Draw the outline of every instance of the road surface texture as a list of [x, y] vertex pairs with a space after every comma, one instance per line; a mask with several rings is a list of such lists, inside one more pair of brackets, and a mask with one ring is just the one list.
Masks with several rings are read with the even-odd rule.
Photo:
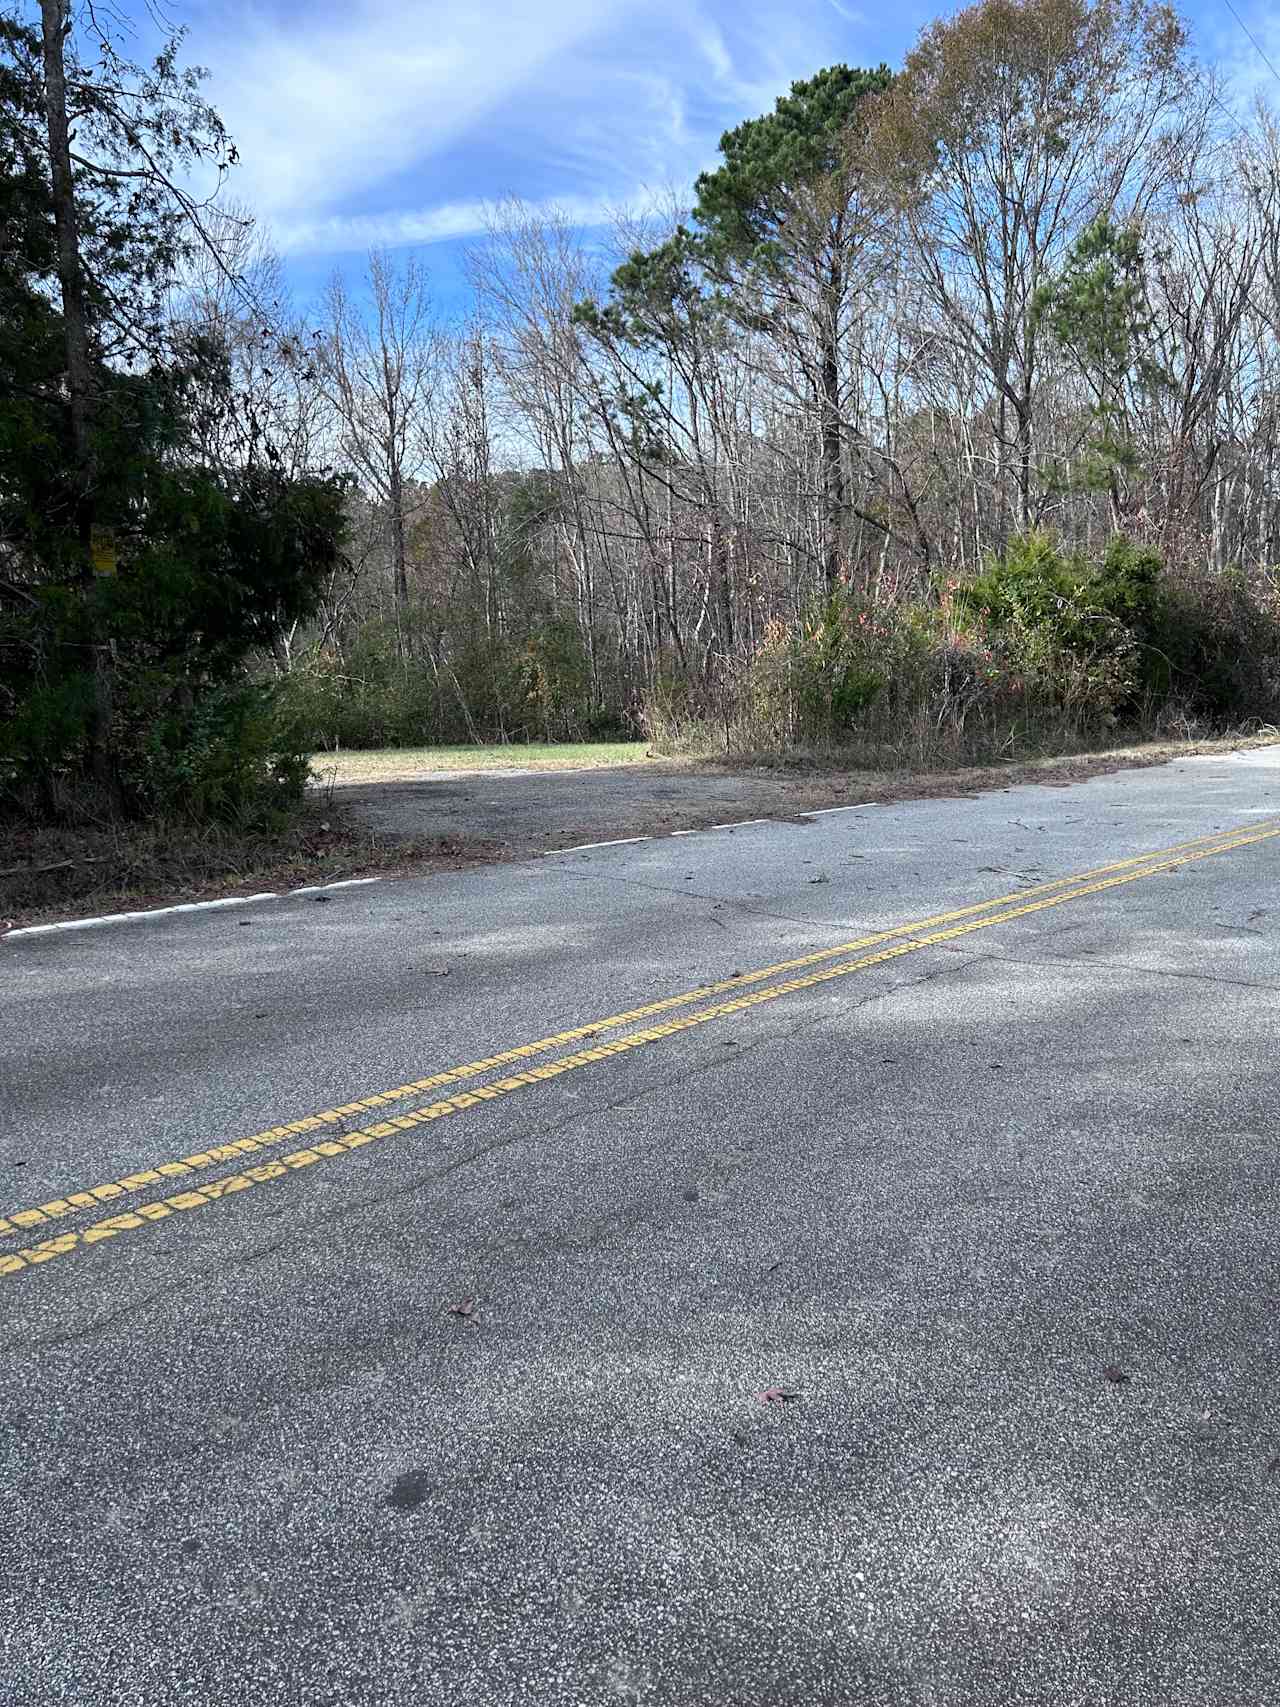
[[1263, 1707], [1280, 1699], [1280, 889], [1280, 749], [1104, 777], [1069, 790], [1030, 787], [603, 847], [517, 864], [0, 943], [0, 1699], [6, 1707], [561, 1707], [646, 1703], [712, 1707]]

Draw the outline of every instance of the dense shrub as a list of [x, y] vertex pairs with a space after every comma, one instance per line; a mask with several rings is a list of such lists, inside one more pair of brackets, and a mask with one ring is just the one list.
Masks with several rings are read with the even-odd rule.
[[1156, 552], [1117, 535], [1097, 562], [1064, 551], [1048, 533], [1033, 533], [1017, 539], [970, 581], [942, 580], [931, 598], [876, 605], [843, 586], [800, 623], [770, 622], [747, 669], [695, 687], [668, 681], [648, 702], [649, 729], [660, 744], [769, 750], [844, 746], [866, 758], [902, 763], [978, 761], [1030, 751], [1078, 750], [1125, 729], [1138, 733], [1159, 727], [1171, 714], [1218, 727], [1280, 718], [1280, 604], [1274, 586], [1248, 586], [1239, 575], [1216, 576], [1200, 584], [1168, 580]]
[[144, 815], [166, 813], [199, 822], [217, 821], [246, 827], [267, 825], [285, 814], [300, 801], [310, 772], [307, 755], [285, 737], [275, 715], [273, 684], [240, 682], [206, 692], [188, 710], [174, 705], [162, 718], [149, 716], [151, 695], [144, 696], [138, 708], [142, 714], [131, 731], [137, 749], [131, 756], [136, 808]]
[[[267, 828], [300, 801], [309, 775], [308, 754], [277, 715], [275, 685], [238, 678], [199, 685], [196, 692], [185, 677], [154, 663], [117, 675], [111, 750], [124, 805], [130, 817], [164, 816], [196, 822], [222, 822], [242, 828]], [[82, 670], [38, 683], [20, 697], [13, 715], [0, 721], [0, 791], [9, 809], [27, 818], [93, 816], [97, 802], [86, 798], [81, 777], [87, 762], [87, 733], [93, 700], [92, 677]]]
[[395, 630], [388, 624], [370, 624], [358, 631], [343, 657], [326, 648], [305, 659], [280, 681], [278, 691], [279, 716], [292, 741], [309, 750], [421, 745], [448, 738], [448, 707], [443, 705], [440, 679], [425, 661], [405, 665], [397, 659]]
[[1098, 564], [1077, 555], [1065, 556], [1051, 536], [1039, 531], [1016, 538], [1003, 556], [993, 559], [981, 575], [956, 591], [958, 608], [994, 627], [1015, 658], [1042, 678], [1052, 697], [1106, 719], [1137, 710], [1150, 668], [1149, 651], [1164, 622], [1159, 556], [1117, 535]]
[[628, 733], [629, 724], [616, 687], [608, 700], [596, 696], [589, 654], [576, 623], [549, 620], [533, 626], [521, 641], [480, 632], [451, 653], [439, 651], [425, 620], [411, 629], [399, 648], [393, 626], [369, 622], [357, 631], [342, 655], [324, 649], [303, 660], [280, 684], [280, 716], [291, 740], [309, 749], [405, 747], [485, 741], [569, 741]]
[[1274, 578], [1257, 577], [1252, 583], [1237, 569], [1216, 575], [1171, 577], [1165, 590], [1161, 624], [1155, 638], [1153, 677], [1163, 699], [1212, 724], [1280, 723], [1280, 587]]

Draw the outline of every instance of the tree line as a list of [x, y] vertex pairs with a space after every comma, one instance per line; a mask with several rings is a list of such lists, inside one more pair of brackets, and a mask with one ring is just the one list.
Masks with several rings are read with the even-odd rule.
[[[5, 222], [24, 221], [25, 275], [6, 267], [3, 361], [31, 367], [30, 345], [4, 331], [39, 321], [44, 355], [0, 441], [0, 646], [20, 667], [6, 707], [11, 791], [121, 775], [120, 746], [99, 739], [145, 679], [143, 749], [171, 727], [172, 757], [258, 732], [252, 765], [296, 777], [299, 754], [324, 746], [641, 733], [656, 741], [762, 748], [839, 743], [921, 761], [1088, 743], [1107, 731], [1280, 721], [1280, 129], [1262, 104], [1238, 120], [1171, 8], [1144, 0], [985, 0], [925, 30], [900, 69], [827, 67], [727, 133], [690, 201], [620, 215], [606, 240], [509, 202], [469, 257], [470, 308], [462, 322], [437, 313], [418, 257], [373, 253], [361, 292], [335, 278], [316, 314], [292, 314], [275, 260], [245, 212], [184, 200], [182, 162], [228, 167], [230, 144], [174, 51], [132, 82], [128, 112], [81, 68], [70, 77], [76, 121], [97, 143], [69, 162], [89, 356], [75, 357], [62, 169], [48, 73], [49, 36], [5, 25]], [[93, 539], [110, 534], [120, 572], [94, 574]], [[70, 736], [32, 758], [53, 705]], [[74, 677], [81, 724], [62, 705]]]

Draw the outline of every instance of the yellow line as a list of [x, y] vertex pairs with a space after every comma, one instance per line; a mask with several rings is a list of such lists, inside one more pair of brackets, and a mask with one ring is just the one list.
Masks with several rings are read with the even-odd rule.
[[[0, 1277], [14, 1274], [161, 1219], [199, 1207], [385, 1138], [534, 1084], [646, 1046], [715, 1020], [976, 932], [1226, 852], [1280, 836], [1280, 828], [1258, 831], [1213, 845], [1183, 844], [1192, 850], [1059, 893], [1043, 896], [992, 914], [909, 937], [879, 951], [764, 988], [497, 1081], [357, 1131], [333, 1136], [275, 1161], [251, 1167], [99, 1221], [81, 1232], [68, 1231], [24, 1250], [0, 1256]], [[961, 908], [952, 919], [977, 910]]]
[[250, 1135], [142, 1169], [103, 1184], [69, 1193], [36, 1206], [12, 1211], [0, 1219], [0, 1238], [10, 1237], [55, 1221], [68, 1219], [112, 1202], [207, 1169], [212, 1165], [273, 1149], [294, 1137], [324, 1130], [428, 1091], [477, 1077], [498, 1067], [513, 1065], [590, 1037], [697, 1002], [890, 941], [1105, 876], [1198, 848], [1228, 849], [1239, 839], [1280, 820], [1270, 820], [1254, 826], [1242, 826], [1029, 887], [1012, 893], [874, 933], [668, 997], [570, 1029]]

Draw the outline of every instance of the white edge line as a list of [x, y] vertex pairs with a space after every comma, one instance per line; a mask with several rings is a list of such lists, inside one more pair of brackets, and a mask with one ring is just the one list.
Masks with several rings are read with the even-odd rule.
[[645, 836], [638, 836], [583, 844], [579, 844], [553, 851], [561, 853], [576, 851], [585, 851], [593, 849], [644, 842], [652, 838]]
[[0, 935], [0, 942], [33, 935], [72, 931], [116, 924], [148, 921], [180, 914], [254, 904], [281, 898], [286, 894], [302, 894], [319, 893], [329, 889], [350, 887], [381, 881], [380, 876], [360, 879], [340, 880], [330, 884], [308, 887], [286, 892], [263, 892], [247, 896], [219, 898], [200, 902], [176, 904], [168, 907], [125, 912], [16, 928]]
[[[552, 857], [570, 852], [635, 843], [653, 839], [670, 839], [763, 824], [773, 824], [787, 821], [771, 818], [759, 817], [755, 819], [730, 821], [692, 829], [680, 829], [669, 832], [665, 837], [635, 837], [577, 845], [567, 848], [543, 850], [543, 857]], [[809, 818], [836, 813], [870, 809], [876, 802], [867, 802], [823, 809], [816, 809], [798, 814], [801, 818]]]
[[332, 889], [360, 886], [375, 883], [382, 880], [380, 875], [358, 879], [338, 880], [328, 884], [301, 887], [288, 891], [288, 895], [302, 895], [320, 893]]
[[144, 921], [202, 910], [244, 905], [279, 898], [278, 892], [266, 892], [244, 897], [231, 897], [196, 903], [178, 904], [168, 907], [97, 916], [18, 928], [5, 933], [3, 941], [31, 935], [84, 929], [113, 924]]

